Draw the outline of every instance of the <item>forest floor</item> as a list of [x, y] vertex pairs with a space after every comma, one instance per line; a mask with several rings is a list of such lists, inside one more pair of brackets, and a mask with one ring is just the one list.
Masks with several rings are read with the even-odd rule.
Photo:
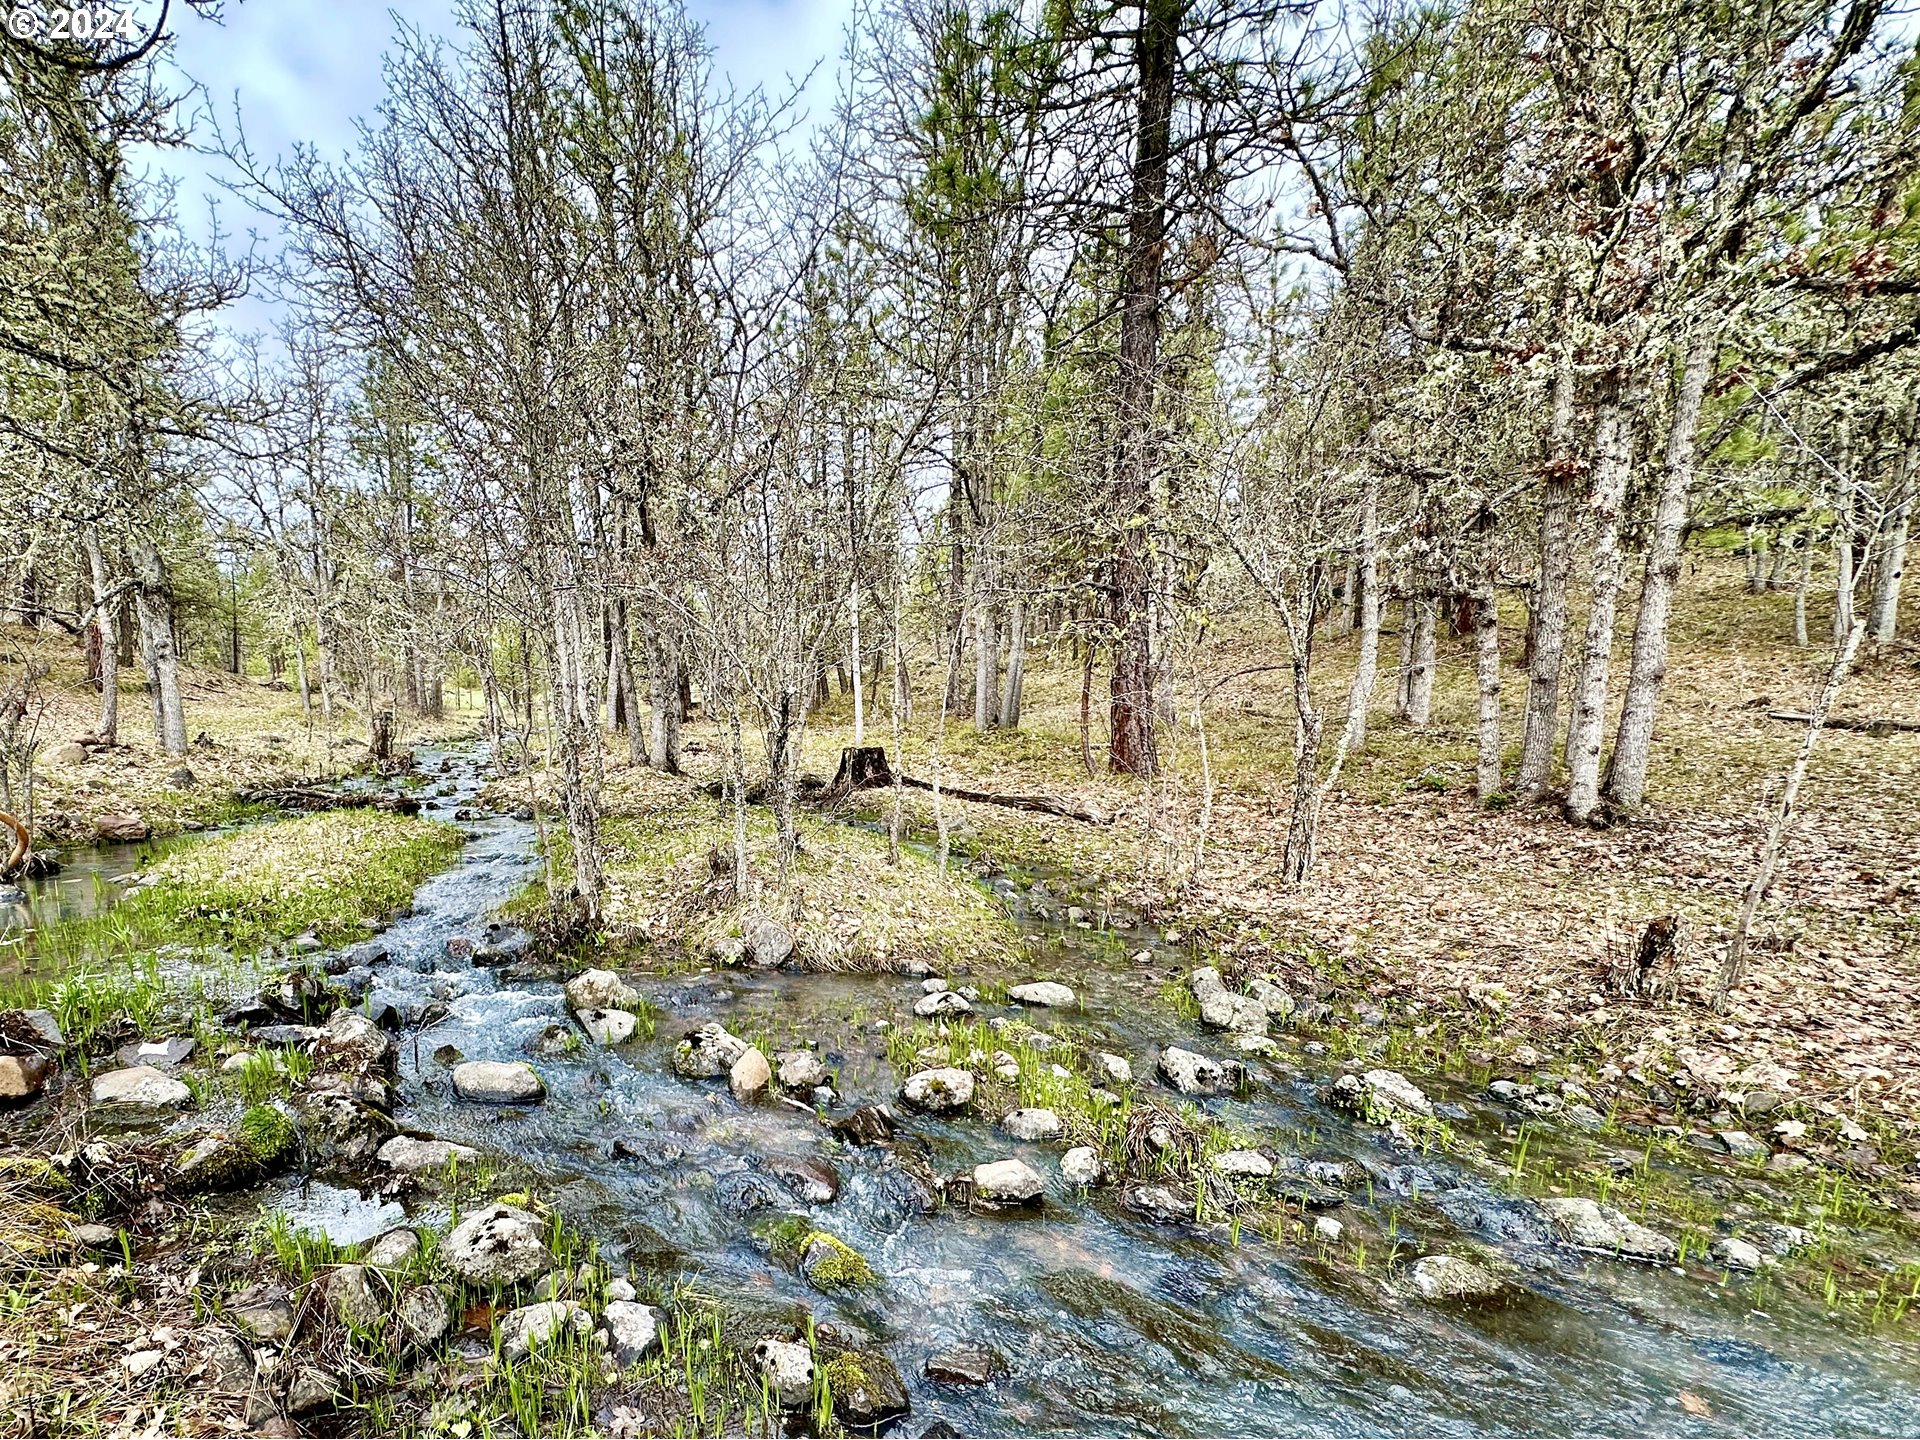
[[[110, 749], [87, 743], [97, 730], [99, 695], [87, 678], [85, 646], [70, 636], [10, 624], [0, 625], [0, 674], [10, 681], [26, 664], [48, 667], [29, 698], [26, 725], [39, 740], [31, 799], [15, 792], [12, 805], [28, 817], [36, 840], [56, 845], [104, 839], [159, 837], [216, 824], [236, 815], [235, 792], [345, 775], [368, 762], [367, 717], [349, 700], [337, 700], [332, 730], [323, 723], [317, 699], [312, 713], [304, 712], [297, 690], [222, 670], [183, 665], [181, 675], [190, 753], [183, 757], [167, 756], [155, 741], [147, 693], [138, 667], [120, 672], [118, 744]], [[451, 708], [443, 721], [403, 719], [402, 743], [473, 733], [477, 716]]]
[[[1203, 791], [1197, 729], [1187, 712], [1162, 740], [1168, 778], [1151, 787], [1086, 772], [1080, 755], [1078, 666], [1044, 658], [1031, 672], [1021, 730], [978, 733], [970, 722], [922, 714], [900, 744], [909, 774], [988, 791], [1064, 793], [1117, 818], [1107, 827], [946, 799], [952, 849], [1144, 911], [1231, 964], [1335, 983], [1394, 1008], [1492, 1011], [1510, 1043], [1573, 1052], [1659, 1087], [1733, 1099], [1762, 1091], [1791, 1096], [1832, 1118], [1843, 1136], [1855, 1122], [1907, 1152], [1920, 1125], [1920, 747], [1920, 735], [1831, 730], [1822, 736], [1776, 879], [1758, 915], [1754, 961], [1725, 1016], [1704, 1003], [1756, 862], [1768, 816], [1804, 728], [1768, 718], [1769, 709], [1806, 709], [1824, 676], [1825, 652], [1793, 646], [1791, 595], [1746, 595], [1735, 567], [1707, 564], [1689, 572], [1680, 594], [1646, 812], [1602, 831], [1569, 827], [1554, 807], [1481, 808], [1474, 795], [1476, 689], [1469, 640], [1443, 641], [1431, 725], [1415, 732], [1390, 718], [1395, 634], [1382, 639], [1382, 675], [1365, 750], [1350, 759], [1324, 815], [1316, 884], [1293, 892], [1278, 879], [1292, 780], [1292, 683], [1269, 636], [1247, 629], [1212, 641], [1196, 672], [1214, 689], [1203, 720], [1214, 790], [1203, 852], [1199, 847]], [[1678, 1000], [1664, 1006], [1619, 999], [1606, 983], [1607, 959], [1651, 918], [1669, 913], [1690, 922]], [[1920, 652], [1908, 640], [1864, 658], [1836, 714], [1920, 721]], [[806, 767], [829, 776], [850, 733], [850, 702], [840, 697], [807, 731]], [[1518, 614], [1507, 616], [1504, 714], [1513, 765], [1525, 686]], [[1338, 722], [1356, 646], [1346, 639], [1321, 650], [1315, 688]], [[935, 824], [929, 795], [906, 791], [908, 822], [924, 833]], [[884, 816], [891, 792], [866, 792], [865, 812]], [[1817, 603], [1810, 621], [1817, 637], [1830, 620]], [[885, 719], [866, 738], [892, 745]]]

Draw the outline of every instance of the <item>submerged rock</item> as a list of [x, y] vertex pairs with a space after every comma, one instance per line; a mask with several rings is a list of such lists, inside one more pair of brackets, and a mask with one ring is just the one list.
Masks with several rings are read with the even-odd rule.
[[681, 1040], [673, 1055], [672, 1068], [677, 1075], [690, 1079], [708, 1079], [728, 1074], [734, 1064], [749, 1048], [747, 1043], [726, 1031], [720, 1023], [711, 1021], [703, 1024]]
[[396, 1135], [379, 1147], [377, 1158], [394, 1169], [412, 1173], [444, 1171], [453, 1162], [465, 1163], [478, 1158], [479, 1152], [471, 1147], [442, 1139]]
[[458, 1278], [476, 1285], [501, 1285], [518, 1283], [550, 1269], [554, 1260], [544, 1240], [544, 1226], [536, 1217], [521, 1209], [497, 1203], [468, 1215], [445, 1239], [440, 1250], [449, 1270]]
[[526, 1062], [468, 1061], [455, 1066], [452, 1075], [455, 1092], [461, 1099], [488, 1104], [526, 1104], [539, 1102], [545, 1098], [545, 1087], [538, 1074]]
[[1473, 1299], [1495, 1296], [1504, 1288], [1504, 1282], [1492, 1272], [1473, 1262], [1452, 1255], [1428, 1255], [1417, 1260], [1411, 1270], [1410, 1281], [1415, 1291], [1427, 1300]]
[[797, 1198], [807, 1204], [819, 1205], [832, 1203], [839, 1197], [841, 1186], [840, 1176], [833, 1166], [824, 1160], [809, 1156], [774, 1156], [767, 1161], [767, 1170], [784, 1182]]
[[151, 1066], [141, 1065], [101, 1073], [94, 1078], [91, 1087], [91, 1098], [95, 1105], [122, 1105], [152, 1108], [181, 1108], [192, 1102], [191, 1091], [184, 1083]]
[[1007, 1363], [1000, 1353], [984, 1343], [967, 1341], [945, 1346], [929, 1354], [923, 1364], [923, 1373], [927, 1379], [939, 1384], [976, 1386], [989, 1384], [1007, 1373]]
[[1174, 1224], [1195, 1219], [1195, 1205], [1184, 1200], [1170, 1186], [1155, 1184], [1130, 1186], [1122, 1195], [1122, 1204], [1125, 1209], [1155, 1224]]
[[1357, 1114], [1373, 1123], [1383, 1124], [1397, 1114], [1432, 1115], [1432, 1103], [1422, 1091], [1402, 1074], [1388, 1069], [1373, 1069], [1358, 1075], [1342, 1075], [1333, 1084], [1329, 1095], [1334, 1104]]
[[1652, 1263], [1667, 1263], [1678, 1255], [1674, 1241], [1638, 1223], [1618, 1209], [1583, 1197], [1549, 1197], [1536, 1202], [1549, 1220], [1557, 1239], [1574, 1249]]
[[910, 1077], [902, 1087], [901, 1095], [904, 1102], [920, 1110], [936, 1113], [947, 1113], [963, 1109], [971, 1102], [976, 1084], [971, 1071], [949, 1067], [922, 1071]]
[[1014, 986], [1008, 990], [1009, 999], [1021, 1004], [1045, 1008], [1063, 1008], [1075, 1005], [1077, 997], [1071, 988], [1061, 983], [1049, 981], [1037, 981]]

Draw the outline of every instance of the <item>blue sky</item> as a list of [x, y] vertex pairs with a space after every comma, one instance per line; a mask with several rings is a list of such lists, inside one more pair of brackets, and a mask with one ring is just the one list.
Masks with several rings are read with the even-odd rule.
[[[203, 89], [191, 108], [210, 108], [229, 134], [236, 108], [255, 158], [267, 163], [301, 141], [334, 157], [353, 143], [355, 118], [372, 115], [382, 96], [381, 57], [395, 31], [394, 16], [432, 33], [452, 33], [453, 0], [230, 0], [219, 25], [176, 6], [171, 66]], [[809, 111], [818, 119], [832, 103], [832, 72], [852, 0], [685, 0], [690, 15], [707, 29], [717, 64], [743, 91], [759, 84], [775, 93], [825, 60], [808, 93]], [[240, 202], [222, 192], [218, 179], [229, 170], [216, 158], [175, 151], [158, 155], [155, 164], [177, 180], [177, 209], [183, 226], [196, 240], [207, 238], [207, 198], [217, 198], [229, 248], [245, 248], [247, 233], [259, 223]], [[241, 329], [264, 328], [271, 312], [256, 299], [243, 302], [233, 319]], [[261, 235], [262, 248], [276, 248], [276, 236]]]

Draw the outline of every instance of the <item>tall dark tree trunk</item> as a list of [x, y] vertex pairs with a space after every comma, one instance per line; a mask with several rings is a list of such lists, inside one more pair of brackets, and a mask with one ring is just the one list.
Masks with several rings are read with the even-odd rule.
[[1136, 120], [1120, 320], [1116, 514], [1123, 518], [1110, 575], [1110, 617], [1115, 638], [1110, 697], [1110, 769], [1144, 778], [1158, 773], [1151, 605], [1153, 490], [1159, 460], [1156, 416], [1172, 114], [1184, 0], [1142, 0], [1133, 56]]

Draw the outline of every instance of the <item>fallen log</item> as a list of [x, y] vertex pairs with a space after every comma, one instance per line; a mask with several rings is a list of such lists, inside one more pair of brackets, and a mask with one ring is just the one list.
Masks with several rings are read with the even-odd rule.
[[[1888, 718], [1828, 716], [1823, 728], [1845, 730], [1880, 735], [1895, 733], [1920, 733], [1920, 722], [1899, 720]], [[1807, 713], [1772, 709], [1768, 714], [1768, 719], [1803, 725], [1811, 723], [1813, 717]]]
[[346, 792], [298, 786], [236, 791], [236, 799], [246, 803], [254, 803], [307, 812], [352, 808], [372, 808], [403, 815], [416, 815], [421, 808], [419, 800], [409, 795], [380, 792]]
[[891, 770], [883, 746], [843, 747], [839, 769], [825, 796], [835, 802], [853, 790], [890, 786], [897, 780], [900, 785], [969, 802], [1052, 815], [1098, 826], [1111, 823], [1110, 818], [1057, 795], [1011, 794], [970, 789], [949, 784], [935, 786], [933, 782]]

